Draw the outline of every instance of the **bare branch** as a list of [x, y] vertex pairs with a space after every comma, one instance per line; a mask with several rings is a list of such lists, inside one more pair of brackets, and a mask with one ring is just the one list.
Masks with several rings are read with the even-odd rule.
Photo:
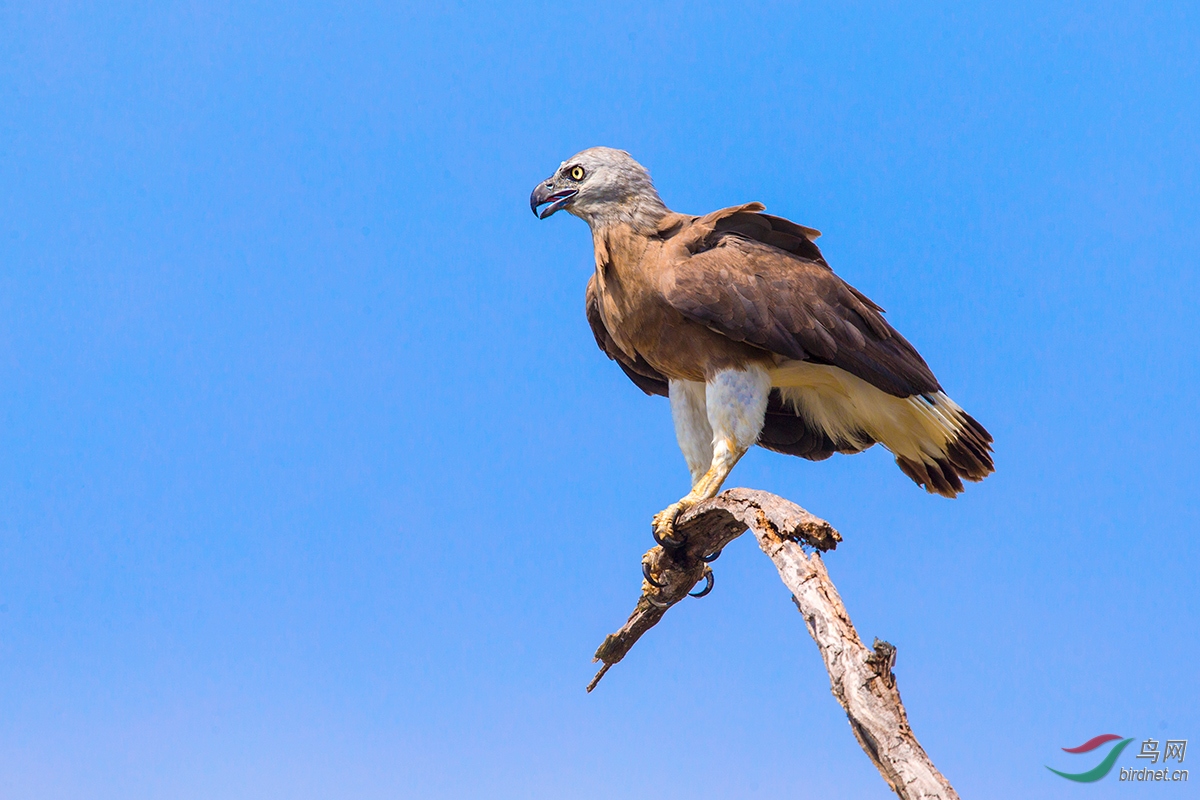
[[[660, 621], [668, 608], [680, 600], [706, 575], [705, 556], [711, 556], [748, 529], [752, 530], [762, 550], [775, 564], [820, 651], [830, 677], [833, 694], [845, 710], [855, 737], [887, 782], [900, 798], [939, 798], [957, 800], [958, 795], [929, 759], [912, 732], [893, 675], [897, 648], [876, 638], [873, 651], [863, 645], [825, 568], [821, 553], [833, 549], [842, 538], [831, 525], [787, 500], [766, 492], [733, 488], [691, 510], [678, 520], [675, 534], [686, 538], [684, 546], [673, 552], [656, 546], [643, 557], [644, 572], [643, 593], [627, 623], [616, 633], [607, 637], [594, 658], [604, 664], [587, 688], [590, 693], [610, 667], [621, 660], [643, 634]], [[803, 544], [813, 548], [811, 555], [805, 552]]]
[[902, 798], [958, 798], [957, 793], [932, 763], [912, 732], [892, 671], [896, 658], [896, 647], [876, 639], [873, 650], [868, 650], [861, 641], [829, 576], [820, 553], [805, 554], [799, 545], [781, 535], [767, 519], [766, 524], [752, 528], [760, 547], [774, 562], [821, 653], [830, 677], [832, 692], [846, 712], [852, 729], [860, 744], [893, 790]]
[[685, 544], [675, 551], [655, 546], [643, 556], [644, 570], [654, 582], [643, 581], [643, 593], [630, 617], [618, 632], [607, 637], [592, 660], [605, 662], [586, 689], [592, 691], [611, 665], [621, 661], [638, 639], [661, 620], [667, 608], [682, 599], [705, 575], [705, 558], [719, 553], [727, 544], [763, 519], [771, 519], [777, 531], [795, 541], [801, 541], [823, 551], [834, 549], [841, 537], [829, 524], [787, 500], [766, 492], [739, 488], [727, 490], [715, 498], [701, 503], [681, 516], [676, 524], [676, 535], [685, 538]]

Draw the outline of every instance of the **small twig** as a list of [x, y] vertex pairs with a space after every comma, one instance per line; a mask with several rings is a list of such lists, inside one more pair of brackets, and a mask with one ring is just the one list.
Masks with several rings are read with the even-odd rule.
[[586, 692], [590, 693], [603, 677], [612, 664], [605, 663], [590, 682], [586, 688]]

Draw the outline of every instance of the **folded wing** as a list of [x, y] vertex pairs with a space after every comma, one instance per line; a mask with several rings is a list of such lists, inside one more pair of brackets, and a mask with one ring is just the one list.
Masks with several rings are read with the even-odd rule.
[[[780, 453], [821, 461], [836, 452], [856, 452], [871, 444], [865, 441], [854, 446], [836, 442], [821, 428], [796, 415], [795, 410], [786, 403], [780, 391], [776, 389], [770, 395], [763, 428], [758, 443], [762, 447]], [[635, 385], [648, 395], [669, 396], [669, 381], [643, 359], [630, 357], [618, 347], [605, 326], [600, 314], [594, 276], [587, 285], [585, 309], [588, 321], [598, 346], [610, 359], [615, 361]]]
[[682, 314], [734, 340], [745, 342], [789, 359], [836, 366], [899, 398], [939, 391], [940, 386], [923, 358], [883, 317], [879, 307], [832, 272], [813, 241], [816, 232], [777, 217], [755, 212], [757, 204], [718, 212], [699, 219], [682, 232], [687, 255], [675, 260], [661, 280], [667, 301]]

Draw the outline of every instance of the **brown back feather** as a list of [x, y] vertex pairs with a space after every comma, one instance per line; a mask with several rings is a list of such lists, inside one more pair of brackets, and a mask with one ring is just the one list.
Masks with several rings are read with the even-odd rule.
[[736, 341], [743, 341], [784, 357], [839, 367], [892, 395], [902, 397], [940, 391], [938, 382], [916, 349], [886, 322], [878, 306], [833, 273], [813, 241], [818, 233], [780, 218], [760, 213], [762, 205], [752, 204], [712, 213], [675, 229], [688, 255], [677, 259], [662, 278], [666, 299], [681, 313]]

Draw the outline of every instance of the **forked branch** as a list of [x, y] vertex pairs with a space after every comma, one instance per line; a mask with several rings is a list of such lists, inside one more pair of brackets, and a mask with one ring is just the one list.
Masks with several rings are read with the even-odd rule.
[[637, 640], [709, 573], [706, 560], [748, 529], [753, 531], [761, 550], [771, 558], [820, 651], [830, 677], [832, 691], [846, 713], [857, 740], [887, 782], [900, 798], [959, 798], [955, 791], [932, 763], [912, 732], [892, 673], [897, 649], [876, 639], [873, 651], [863, 645], [825, 568], [821, 553], [835, 548], [842, 536], [829, 524], [791, 502], [770, 493], [745, 489], [731, 489], [683, 514], [676, 523], [676, 535], [685, 537], [685, 544], [677, 550], [652, 549], [643, 558], [644, 573], [643, 592], [630, 618], [618, 632], [607, 637], [594, 656], [604, 664], [587, 688], [590, 693], [610, 667], [624, 658]]

